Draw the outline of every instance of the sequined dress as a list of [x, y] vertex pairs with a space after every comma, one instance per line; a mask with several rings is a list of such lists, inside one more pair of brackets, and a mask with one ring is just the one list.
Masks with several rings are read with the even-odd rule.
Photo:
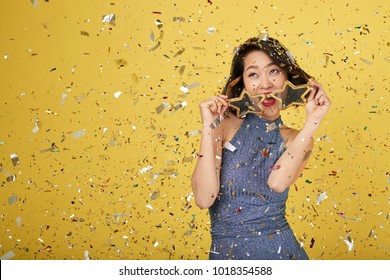
[[277, 168], [274, 164], [286, 149], [278, 128], [283, 123], [280, 117], [274, 121], [268, 121], [253, 114], [248, 114], [234, 137], [223, 150], [221, 173], [221, 185], [219, 195], [209, 210], [211, 221], [211, 232], [212, 242], [208, 259], [266, 259], [270, 260], [281, 259], [308, 259], [306, 252], [300, 245], [294, 235], [285, 217], [286, 202], [289, 189], [281, 193], [274, 192], [267, 186], [267, 179], [272, 168]]

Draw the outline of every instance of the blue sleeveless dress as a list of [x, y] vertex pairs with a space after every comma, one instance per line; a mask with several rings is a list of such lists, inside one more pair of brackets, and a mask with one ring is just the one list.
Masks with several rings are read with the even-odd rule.
[[211, 232], [212, 242], [208, 259], [249, 259], [258, 260], [299, 259], [308, 259], [307, 255], [296, 239], [285, 217], [285, 211], [289, 188], [281, 193], [274, 192], [267, 185], [268, 176], [278, 158], [282, 155], [286, 148], [278, 128], [283, 124], [280, 117], [274, 121], [268, 121], [253, 114], [248, 114], [233, 138], [223, 150], [222, 157], [220, 194], [209, 209], [211, 221]]

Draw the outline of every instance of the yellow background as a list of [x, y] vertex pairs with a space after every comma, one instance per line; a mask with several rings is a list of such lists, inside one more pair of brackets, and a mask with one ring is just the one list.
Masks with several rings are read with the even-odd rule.
[[[229, 72], [233, 49], [246, 39], [266, 30], [288, 47], [302, 67], [324, 85], [334, 104], [315, 138], [315, 150], [304, 174], [291, 189], [287, 207], [287, 216], [298, 238], [312, 259], [390, 259], [389, 207], [389, 36], [389, 1], [281, 1], [178, 0], [174, 1], [20, 0], [1, 0], [0, 5], [0, 75], [0, 115], [1, 221], [0, 257], [19, 259], [207, 259], [210, 240], [208, 212], [196, 208], [191, 192], [190, 179], [196, 160], [200, 137], [196, 132], [201, 127], [198, 102], [220, 92]], [[289, 109], [283, 112], [284, 123], [299, 129], [304, 121], [304, 107]], [[115, 14], [115, 21], [104, 21], [103, 16]]]

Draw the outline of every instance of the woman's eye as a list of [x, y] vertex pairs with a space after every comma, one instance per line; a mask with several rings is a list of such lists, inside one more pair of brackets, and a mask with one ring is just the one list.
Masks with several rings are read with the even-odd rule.
[[279, 69], [278, 69], [272, 69], [270, 72], [270, 74], [275, 74], [273, 75], [278, 74], [281, 72]]
[[257, 76], [257, 74], [255, 73], [250, 73], [249, 76], [250, 77], [252, 78]]

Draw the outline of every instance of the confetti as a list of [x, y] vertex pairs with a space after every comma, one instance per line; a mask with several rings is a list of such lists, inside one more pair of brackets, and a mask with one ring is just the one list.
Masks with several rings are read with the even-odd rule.
[[85, 135], [86, 133], [86, 131], [84, 130], [79, 130], [81, 131], [77, 131], [72, 133], [72, 137], [75, 139], [77, 139]]
[[222, 115], [218, 115], [218, 116], [210, 125], [211, 128], [215, 129], [222, 121], [224, 119]]
[[115, 26], [116, 22], [115, 24], [115, 14], [106, 14], [108, 15], [103, 15], [102, 18], [102, 22], [104, 23], [108, 23], [114, 26]]
[[155, 37], [153, 31], [152, 31], [149, 37], [150, 41], [153, 42], [155, 41]]
[[272, 168], [272, 170], [278, 170], [282, 167], [279, 165], [274, 165]]
[[16, 219], [16, 223], [19, 228], [21, 228], [23, 224], [22, 223], [22, 217], [17, 217]]
[[229, 142], [226, 142], [223, 147], [227, 149], [232, 152], [234, 152], [236, 149], [236, 147]]
[[12, 175], [8, 176], [6, 180], [8, 181], [6, 182], [11, 182], [16, 180], [16, 175]]
[[146, 207], [151, 210], [154, 210], [151, 204], [147, 204]]
[[12, 259], [15, 255], [13, 251], [11, 250], [7, 252], [7, 253], [0, 257], [0, 260], [7, 260]]
[[34, 133], [34, 134], [38, 132], [39, 130], [39, 125], [38, 127], [39, 121], [40, 120], [36, 119], [35, 122], [34, 128], [32, 129], [32, 133]]
[[314, 248], [313, 247], [315, 243], [315, 239], [313, 238], [312, 237], [310, 244], [310, 248]]
[[181, 65], [179, 69], [179, 74], [182, 75], [183, 74], [185, 69], [185, 65]]
[[354, 241], [349, 237], [351, 236], [349, 236], [345, 238], [344, 241], [347, 245], [348, 246], [348, 250], [349, 252], [353, 250], [354, 246]]
[[155, 51], [156, 49], [160, 47], [161, 44], [159, 40], [156, 45], [149, 50], [151, 52]]
[[182, 54], [185, 50], [185, 48], [183, 48], [179, 50], [173, 57], [176, 57]]
[[31, 2], [35, 8], [36, 7], [38, 6], [38, 0], [31, 0]]
[[215, 33], [216, 29], [215, 27], [210, 27], [207, 29], [207, 33], [210, 34], [211, 34]]
[[114, 97], [116, 98], [120, 98], [118, 97], [123, 93], [120, 91], [118, 91], [114, 93]]
[[13, 166], [16, 166], [20, 164], [19, 158], [17, 154], [15, 153], [14, 153], [10, 155], [11, 161], [12, 159]]
[[185, 18], [183, 17], [173, 17], [173, 21], [176, 22], [185, 22]]
[[185, 134], [188, 136], [192, 136], [197, 135], [202, 133], [201, 130], [196, 130], [188, 132]]
[[156, 200], [160, 195], [160, 191], [154, 191], [154, 192], [150, 194], [150, 196], [152, 200]]
[[185, 101], [183, 102], [182, 102], [178, 105], [173, 108], [176, 110], [178, 110], [186, 106], [187, 106], [187, 102]]
[[162, 29], [163, 25], [161, 21], [158, 19], [155, 21], [155, 23], [159, 29]]
[[147, 165], [149, 166], [142, 168], [139, 172], [139, 174], [144, 174], [149, 171], [152, 170], [153, 167], [151, 165]]
[[62, 96], [60, 105], [63, 106], [64, 106], [65, 102], [66, 98], [67, 100], [68, 95], [65, 93], [63, 93]]
[[320, 194], [316, 197], [317, 206], [318, 205], [324, 200], [329, 197], [327, 196], [326, 192], [324, 192]]
[[14, 195], [8, 198], [8, 204], [11, 205], [17, 201], [18, 199], [19, 198], [15, 195]]
[[165, 109], [170, 107], [170, 104], [165, 102], [162, 103], [162, 104], [157, 107], [156, 106], [156, 110], [157, 114], [159, 114]]
[[373, 62], [363, 58], [360, 58], [360, 62], [361, 61], [366, 64], [371, 65], [373, 64]]

